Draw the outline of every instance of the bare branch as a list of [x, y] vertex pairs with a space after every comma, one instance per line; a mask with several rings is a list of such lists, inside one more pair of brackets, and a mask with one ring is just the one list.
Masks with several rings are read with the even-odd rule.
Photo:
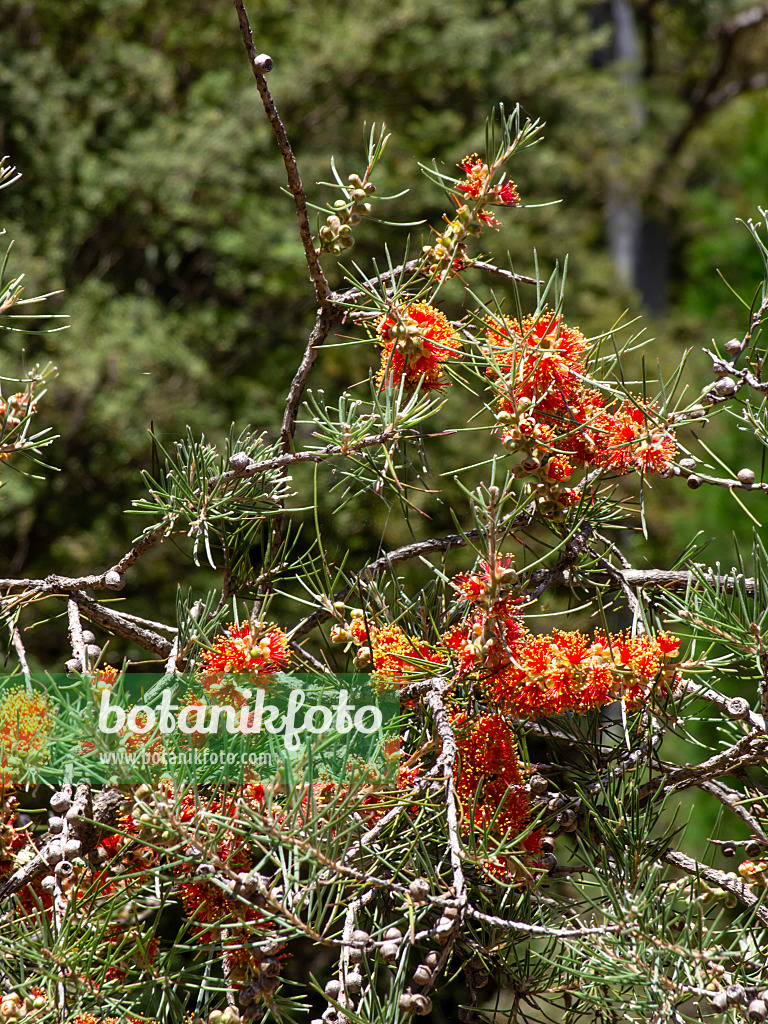
[[286, 169], [289, 188], [294, 198], [300, 235], [308, 267], [318, 301], [323, 307], [330, 304], [330, 289], [319, 262], [309, 223], [305, 194], [294, 155], [285, 129], [266, 83], [265, 75], [272, 67], [272, 60], [266, 55], [257, 53], [253, 41], [252, 32], [243, 0], [234, 0], [242, 36], [266, 115], [273, 129]]

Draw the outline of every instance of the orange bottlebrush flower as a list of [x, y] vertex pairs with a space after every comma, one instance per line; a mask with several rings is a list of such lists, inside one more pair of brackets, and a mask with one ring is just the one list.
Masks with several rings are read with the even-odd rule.
[[441, 377], [443, 365], [451, 357], [456, 355], [460, 347], [460, 340], [444, 314], [424, 302], [415, 302], [397, 311], [397, 318], [389, 315], [382, 317], [377, 323], [377, 331], [383, 347], [381, 367], [377, 375], [379, 386], [398, 385], [403, 378], [409, 387], [421, 386], [425, 391], [444, 388], [447, 384]]
[[458, 658], [458, 675], [460, 676], [479, 668], [484, 676], [508, 663], [515, 648], [526, 632], [520, 617], [519, 602], [504, 592], [498, 593], [491, 601], [490, 594], [493, 581], [503, 584], [505, 577], [515, 576], [511, 567], [512, 555], [497, 559], [496, 568], [492, 571], [488, 562], [481, 561], [478, 572], [458, 574], [451, 582], [462, 600], [470, 601], [474, 607], [463, 622], [448, 629], [441, 638], [442, 644]]
[[459, 594], [461, 599], [473, 602], [482, 601], [487, 595], [492, 581], [503, 582], [506, 577], [514, 576], [514, 572], [511, 568], [512, 555], [497, 558], [494, 571], [485, 559], [480, 562], [478, 571], [471, 573], [461, 573], [454, 577], [451, 583]]
[[601, 438], [594, 460], [596, 464], [624, 472], [633, 470], [646, 473], [660, 473], [669, 469], [677, 452], [674, 433], [651, 415], [653, 409], [625, 401], [616, 413], [603, 415], [596, 420], [594, 426]]
[[483, 715], [473, 720], [460, 713], [453, 716], [452, 721], [460, 758], [455, 770], [456, 790], [466, 818], [473, 817], [477, 828], [486, 830], [492, 822], [494, 832], [500, 835], [516, 835], [525, 830], [530, 818], [530, 803], [520, 764], [516, 740], [512, 731], [500, 715]]
[[487, 338], [499, 367], [513, 377], [516, 399], [527, 398], [543, 413], [561, 415], [564, 410], [578, 405], [583, 390], [579, 375], [583, 370], [583, 356], [587, 347], [583, 334], [579, 329], [569, 327], [559, 314], [545, 311], [536, 319], [527, 316], [521, 321], [507, 317], [500, 323], [497, 318], [487, 318]]
[[44, 756], [44, 751], [53, 723], [52, 705], [48, 696], [38, 691], [28, 694], [22, 686], [14, 686], [5, 692], [0, 702], [0, 789], [11, 786], [15, 779], [15, 771], [9, 769], [13, 759], [26, 759]]
[[518, 717], [537, 717], [569, 711], [579, 713], [598, 708], [621, 698], [632, 708], [643, 705], [654, 687], [676, 679], [676, 670], [667, 663], [680, 644], [664, 633], [657, 639], [646, 636], [628, 637], [622, 634], [610, 635], [596, 634], [592, 642], [582, 635], [555, 630], [551, 637], [530, 635], [518, 646], [511, 663], [486, 680], [486, 688], [502, 708]]
[[415, 662], [429, 662], [443, 668], [446, 663], [443, 654], [424, 641], [406, 635], [398, 625], [389, 624], [383, 627], [375, 629], [372, 639], [373, 668], [382, 684], [403, 683], [410, 677], [425, 670]]
[[546, 462], [546, 475], [549, 480], [556, 482], [561, 482], [570, 478], [574, 471], [573, 467], [566, 456], [562, 455], [554, 455]]

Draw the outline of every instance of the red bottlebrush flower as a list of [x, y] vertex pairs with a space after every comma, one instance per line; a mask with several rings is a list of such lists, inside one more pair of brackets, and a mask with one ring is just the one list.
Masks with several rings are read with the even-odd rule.
[[663, 645], [648, 636], [626, 637], [622, 634], [606, 636], [598, 633], [591, 642], [581, 634], [555, 630], [551, 637], [528, 635], [516, 649], [512, 664], [485, 679], [485, 687], [502, 709], [518, 717], [539, 717], [568, 711], [578, 713], [601, 707], [622, 698], [630, 708], [641, 706], [648, 698], [654, 687], [663, 688], [668, 679], [674, 682], [677, 676], [676, 670], [667, 664], [668, 657], [677, 650], [674, 639], [663, 634]]
[[480, 562], [478, 570], [472, 573], [462, 573], [455, 576], [451, 582], [459, 594], [461, 599], [472, 602], [476, 602], [486, 598], [493, 580], [500, 583], [514, 575], [511, 565], [513, 560], [511, 554], [497, 559], [494, 571], [485, 559]]
[[227, 674], [247, 674], [252, 677], [252, 681], [258, 685], [258, 677], [271, 675], [287, 667], [290, 659], [290, 649], [285, 632], [273, 623], [255, 632], [250, 622], [229, 625], [229, 634], [219, 635], [214, 642], [213, 647], [202, 654], [200, 662], [200, 681], [206, 691], [216, 702], [231, 703], [237, 696], [237, 691], [231, 681], [222, 677]]
[[443, 366], [448, 359], [457, 355], [461, 341], [444, 314], [424, 302], [415, 302], [397, 311], [398, 317], [387, 315], [378, 321], [377, 332], [383, 346], [381, 367], [377, 375], [377, 381], [381, 387], [388, 385], [397, 385], [404, 379], [408, 387], [420, 386], [425, 391], [445, 388], [447, 382], [441, 377]]
[[466, 175], [465, 180], [456, 183], [456, 189], [473, 199], [485, 198], [486, 202], [507, 206], [519, 206], [520, 196], [513, 181], [507, 180], [500, 184], [494, 186], [490, 186], [491, 170], [476, 153], [466, 157], [457, 165]]

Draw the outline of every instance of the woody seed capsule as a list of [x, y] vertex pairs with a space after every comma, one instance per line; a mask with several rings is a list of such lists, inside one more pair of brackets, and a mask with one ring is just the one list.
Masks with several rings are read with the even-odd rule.
[[432, 975], [432, 971], [425, 964], [421, 964], [416, 969], [413, 976], [414, 983], [418, 985], [426, 985], [431, 981]]
[[755, 483], [755, 472], [748, 468], [743, 468], [738, 471], [737, 476], [738, 480], [743, 484], [749, 486]]
[[363, 978], [361, 974], [357, 972], [351, 972], [346, 975], [346, 989], [350, 994], [355, 995], [361, 991]]
[[71, 800], [69, 796], [63, 792], [60, 791], [53, 794], [49, 802], [53, 811], [60, 813], [67, 811], [71, 805]]
[[728, 1001], [725, 991], [721, 991], [714, 994], [711, 999], [711, 1008], [717, 1012], [723, 1012], [727, 1009]]
[[698, 489], [702, 485], [702, 481], [700, 477], [692, 475], [687, 478], [687, 486], [692, 489]]
[[54, 870], [57, 877], [62, 878], [67, 878], [72, 875], [74, 869], [71, 861], [62, 858], [56, 866]]
[[396, 942], [385, 942], [380, 948], [380, 955], [386, 964], [393, 964], [398, 960], [399, 954], [399, 944]]
[[765, 1020], [768, 1015], [768, 1008], [762, 999], [753, 999], [748, 1006], [747, 1011], [749, 1019], [753, 1021], [760, 1021]]
[[738, 983], [727, 987], [725, 993], [729, 1005], [743, 1004], [746, 1000], [746, 995], [744, 987]]
[[416, 878], [409, 885], [409, 892], [412, 898], [419, 900], [423, 900], [429, 895], [430, 889], [429, 883], [424, 878]]
[[411, 1004], [412, 1008], [411, 1012], [417, 1015], [425, 1015], [431, 1012], [432, 1006], [431, 999], [427, 996], [421, 993], [412, 995], [411, 1000]]
[[725, 397], [733, 395], [737, 389], [736, 381], [731, 376], [724, 376], [715, 382], [713, 390], [718, 396]]

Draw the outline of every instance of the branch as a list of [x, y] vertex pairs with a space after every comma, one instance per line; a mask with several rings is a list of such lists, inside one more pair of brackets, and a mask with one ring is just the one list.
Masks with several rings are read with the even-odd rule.
[[721, 780], [712, 780], [700, 783], [698, 788], [713, 796], [726, 806], [747, 825], [753, 835], [762, 843], [768, 846], [768, 836], [758, 821], [744, 806], [743, 795], [727, 786]]
[[717, 61], [706, 81], [702, 83], [694, 96], [686, 119], [667, 145], [665, 154], [652, 176], [649, 193], [655, 189], [690, 136], [709, 114], [735, 95], [751, 88], [761, 88], [760, 84], [751, 84], [753, 79], [763, 79], [765, 75], [757, 74], [738, 83], [734, 82], [722, 85], [730, 67], [737, 36], [747, 29], [754, 29], [768, 17], [768, 5], [760, 5], [736, 15], [721, 24], [715, 32], [720, 46]]
[[458, 750], [448, 714], [443, 699], [448, 689], [448, 684], [438, 677], [432, 680], [432, 687], [424, 694], [423, 699], [432, 712], [435, 726], [441, 745], [441, 752], [437, 761], [437, 766], [442, 768], [445, 791], [446, 810], [450, 855], [453, 879], [453, 888], [461, 910], [466, 900], [466, 884], [461, 863], [464, 855], [459, 837], [458, 816], [457, 811], [458, 797], [455, 791], [454, 771]]
[[33, 590], [38, 593], [58, 594], [63, 591], [89, 589], [97, 590], [104, 589], [119, 591], [125, 587], [125, 574], [151, 546], [167, 532], [168, 524], [163, 522], [140, 539], [132, 549], [110, 568], [101, 573], [78, 577], [68, 577], [51, 574], [43, 580], [25, 579], [0, 579], [0, 590], [23, 588]]
[[319, 349], [326, 339], [334, 323], [342, 318], [343, 313], [338, 306], [325, 305], [320, 308], [315, 325], [309, 337], [307, 345], [300, 364], [291, 384], [285, 408], [281, 427], [280, 440], [284, 452], [290, 452], [295, 431], [298, 411], [309, 375], [316, 360]]
[[723, 775], [732, 774], [739, 769], [752, 764], [765, 763], [768, 757], [768, 737], [763, 733], [750, 732], [731, 746], [698, 765], [674, 766], [660, 762], [658, 766], [665, 776], [666, 782], [659, 795], [699, 785]]
[[158, 634], [139, 625], [132, 620], [98, 603], [81, 592], [76, 594], [80, 615], [86, 619], [101, 626], [111, 633], [133, 642], [138, 646], [165, 659], [169, 657], [173, 646], [171, 642]]
[[732, 893], [740, 902], [753, 909], [756, 917], [764, 924], [768, 924], [768, 910], [753, 893], [750, 887], [743, 882], [733, 879], [726, 873], [707, 866], [680, 852], [670, 848], [662, 856], [665, 861], [687, 873], [702, 878], [707, 882]]
[[562, 928], [553, 928], [543, 925], [536, 925], [495, 916], [483, 913], [468, 905], [465, 912], [470, 917], [478, 921], [496, 928], [521, 932], [527, 934], [548, 937], [569, 938], [600, 934], [612, 934], [626, 930], [626, 925], [622, 923], [602, 926], [588, 927], [574, 929]]

